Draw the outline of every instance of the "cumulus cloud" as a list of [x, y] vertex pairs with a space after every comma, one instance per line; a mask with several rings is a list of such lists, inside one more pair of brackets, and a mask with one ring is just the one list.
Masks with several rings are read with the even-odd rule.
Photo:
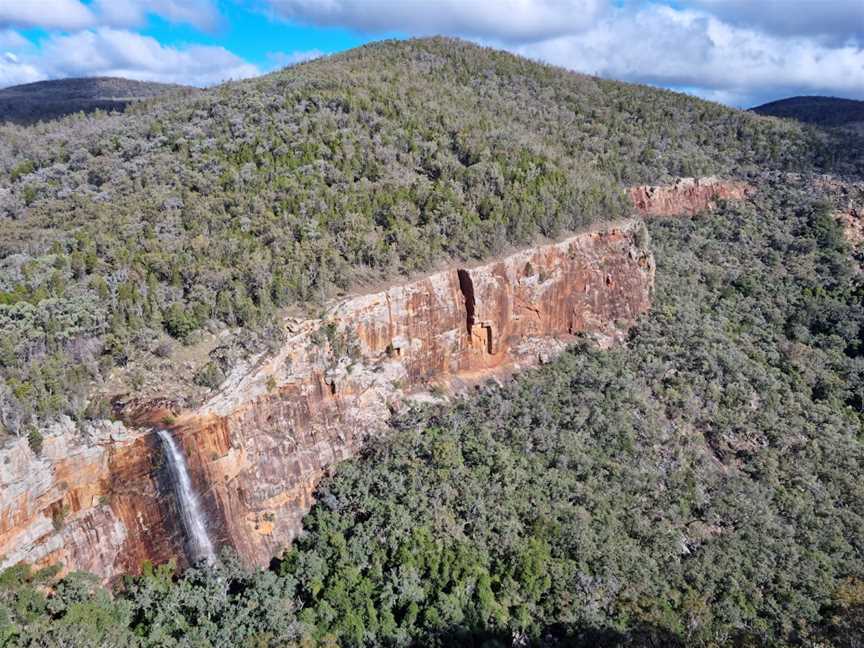
[[0, 88], [9, 86], [38, 81], [44, 78], [38, 69], [34, 66], [21, 62], [16, 55], [10, 52], [4, 52], [0, 58]]
[[47, 29], [53, 29], [72, 30], [84, 28], [94, 24], [95, 18], [92, 12], [78, 0], [5, 0], [0, 3], [0, 27], [39, 27]]
[[[16, 63], [36, 71], [38, 78], [57, 78], [83, 76], [117, 76], [140, 80], [170, 82], [205, 86], [229, 79], [244, 78], [260, 74], [260, 70], [222, 47], [194, 45], [181, 48], [163, 45], [153, 38], [124, 30], [103, 27], [64, 35], [53, 35], [41, 44], [40, 50]], [[7, 85], [20, 81], [22, 74], [14, 75], [11, 68], [4, 73], [0, 66], [0, 83]]]
[[101, 23], [112, 27], [136, 27], [145, 23], [148, 14], [158, 15], [170, 22], [189, 24], [199, 29], [208, 31], [214, 29], [220, 21], [219, 12], [212, 0], [95, 0], [93, 5]]
[[337, 26], [372, 33], [398, 31], [419, 35], [447, 33], [494, 40], [506, 43], [520, 43], [536, 41], [579, 31], [590, 26], [607, 7], [609, 0], [446, 0], [406, 2], [402, 0], [265, 0], [273, 12], [284, 19], [311, 25], [330, 27]]
[[36, 66], [22, 61], [18, 55], [10, 51], [6, 51], [0, 50], [0, 88], [41, 80], [45, 77]]
[[[78, 0], [0, 0], [0, 87], [45, 79], [75, 76], [120, 76], [134, 79], [181, 83], [203, 86], [229, 79], [243, 78], [261, 74], [260, 70], [222, 47], [192, 44], [179, 46], [169, 46], [128, 29], [145, 25], [149, 15], [158, 15], [171, 22], [189, 24], [201, 30], [211, 30], [219, 24], [220, 17], [215, 0], [94, 0], [86, 5]], [[37, 43], [32, 43], [11, 27], [41, 27], [49, 33]]]
[[781, 36], [817, 36], [822, 42], [838, 45], [851, 44], [864, 45], [864, 3], [860, 0], [767, 0], [685, 0], [688, 6], [706, 10], [726, 22], [735, 26], [755, 28]]
[[138, 27], [145, 23], [148, 15], [158, 15], [172, 23], [185, 23], [204, 30], [212, 30], [219, 23], [219, 13], [213, 0], [95, 0], [87, 6], [79, 0], [0, 0], [0, 26], [29, 28], [36, 27], [51, 30], [73, 31], [100, 26], [123, 27]]
[[10, 29], [0, 30], [0, 49], [17, 49], [29, 46], [30, 45], [29, 41], [16, 31]]
[[804, 37], [782, 38], [752, 29], [733, 26], [705, 13], [653, 5], [637, 12], [617, 11], [582, 34], [557, 38], [518, 48], [523, 54], [569, 68], [606, 77], [680, 88], [713, 99], [736, 105], [745, 106], [789, 94], [833, 94], [864, 99], [864, 51], [851, 45], [832, 47]]
[[21, 57], [26, 52], [32, 50], [32, 44], [18, 32], [8, 29], [0, 30], [0, 88], [12, 85], [32, 82], [44, 78], [37, 67], [23, 61]]

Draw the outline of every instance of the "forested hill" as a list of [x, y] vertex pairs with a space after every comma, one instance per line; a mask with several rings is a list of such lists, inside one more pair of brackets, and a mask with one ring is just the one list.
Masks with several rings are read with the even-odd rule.
[[814, 96], [799, 96], [779, 100], [761, 105], [751, 109], [754, 113], [777, 117], [794, 119], [801, 122], [823, 126], [845, 126], [853, 124], [864, 124], [864, 101], [832, 97]]
[[[423, 269], [450, 258], [475, 258], [629, 211], [622, 187], [684, 175], [750, 176], [754, 190], [745, 201], [721, 202], [712, 214], [646, 220], [647, 240], [657, 259], [654, 305], [623, 345], [601, 351], [586, 342], [503, 385], [487, 383], [467, 398], [408, 406], [393, 415], [386, 433], [322, 480], [301, 537], [266, 569], [245, 570], [230, 553], [175, 576], [172, 565], [146, 565], [111, 594], [91, 576], [16, 565], [0, 573], [0, 647], [377, 646], [860, 647], [864, 629], [864, 277], [829, 199], [844, 183], [811, 172], [852, 172], [862, 149], [853, 136], [736, 110], [670, 92], [585, 77], [453, 40], [384, 42], [191, 96], [159, 98], [118, 115], [75, 116], [30, 128], [0, 128], [0, 423], [8, 434], [33, 434], [30, 446], [38, 453], [40, 425], [56, 415], [101, 416], [97, 393], [148, 391], [197, 398], [239, 356], [280, 340], [275, 316], [301, 304], [310, 309], [338, 290]], [[63, 498], [47, 504], [39, 524], [61, 529], [69, 521]], [[68, 493], [110, 505], [85, 487]], [[188, 367], [201, 392], [181, 382]], [[219, 346], [195, 356], [218, 332]], [[264, 472], [259, 497], [272, 497]]]
[[22, 124], [31, 124], [39, 121], [50, 120], [81, 111], [90, 112], [97, 110], [123, 111], [130, 103], [172, 92], [196, 92], [194, 88], [171, 84], [137, 81], [129, 79], [112, 77], [91, 77], [41, 81], [0, 89], [0, 122], [12, 122]]
[[[831, 143], [793, 123], [769, 119], [667, 91], [586, 77], [452, 39], [378, 43], [260, 77], [185, 96], [172, 95], [132, 106], [122, 115], [73, 116], [36, 127], [0, 127], [0, 348], [2, 425], [11, 433], [61, 413], [79, 417], [105, 414], [93, 391], [146, 391], [149, 383], [179, 395], [199, 394], [217, 384], [231, 363], [267, 342], [278, 343], [278, 330], [267, 330], [281, 307], [313, 304], [359, 283], [422, 270], [447, 258], [477, 258], [629, 211], [622, 186], [704, 173], [738, 177], [766, 169], [809, 170], [843, 162]], [[177, 361], [177, 348], [202, 341], [227, 327], [236, 334], [221, 337], [219, 358], [189, 356]]]

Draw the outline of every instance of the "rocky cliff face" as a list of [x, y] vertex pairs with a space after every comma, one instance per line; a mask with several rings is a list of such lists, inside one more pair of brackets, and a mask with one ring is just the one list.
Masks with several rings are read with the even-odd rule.
[[206, 510], [214, 543], [233, 546], [249, 564], [265, 564], [301, 531], [301, 518], [311, 505], [316, 484], [330, 465], [355, 454], [365, 439], [382, 431], [391, 411], [409, 398], [428, 398], [431, 390], [454, 391], [492, 376], [512, 373], [560, 352], [576, 334], [586, 333], [605, 346], [619, 340], [651, 303], [655, 266], [640, 221], [627, 221], [587, 231], [557, 243], [522, 251], [488, 264], [435, 273], [417, 281], [338, 302], [320, 319], [286, 321], [288, 340], [276, 355], [254, 359], [245, 369], [237, 369], [218, 393], [195, 411], [172, 412], [169, 403], [126, 406], [126, 424], [99, 422], [84, 430], [52, 429], [38, 458], [22, 440], [4, 451], [0, 463], [0, 553], [6, 565], [22, 559], [44, 564], [58, 562], [108, 577], [138, 569], [143, 560], [184, 562], [184, 538], [158, 442], [148, 426], [167, 424], [186, 452], [190, 472]]
[[664, 216], [691, 215], [711, 210], [719, 200], [742, 200], [753, 190], [747, 183], [738, 181], [725, 181], [711, 177], [706, 178], [682, 178], [672, 185], [656, 186], [638, 186], [628, 189], [629, 196], [638, 211], [647, 216]]
[[162, 456], [154, 436], [148, 432], [129, 429], [121, 423], [103, 421], [85, 425], [83, 431], [68, 420], [46, 431], [44, 446], [36, 456], [25, 439], [19, 439], [0, 453], [0, 568], [24, 560], [40, 566], [61, 563], [67, 568], [92, 572], [107, 577], [140, 569], [142, 558], [170, 558], [183, 550], [183, 538], [175, 503], [166, 493]]

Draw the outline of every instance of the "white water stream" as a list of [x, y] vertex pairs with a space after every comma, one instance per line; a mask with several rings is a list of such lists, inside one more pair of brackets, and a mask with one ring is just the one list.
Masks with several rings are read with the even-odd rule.
[[208, 535], [205, 517], [197, 495], [194, 489], [189, 476], [185, 458], [171, 435], [167, 430], [159, 429], [157, 433], [162, 443], [168, 463], [173, 486], [178, 499], [192, 561], [206, 560], [209, 564], [215, 562], [216, 557], [213, 545]]

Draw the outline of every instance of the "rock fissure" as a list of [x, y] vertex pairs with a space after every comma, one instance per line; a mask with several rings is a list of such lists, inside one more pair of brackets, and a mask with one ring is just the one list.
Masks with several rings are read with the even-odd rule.
[[[303, 516], [313, 503], [317, 482], [334, 464], [356, 454], [368, 437], [384, 433], [390, 413], [408, 398], [428, 398], [431, 386], [454, 391], [487, 379], [505, 376], [559, 354], [576, 335], [588, 334], [604, 347], [624, 338], [628, 330], [650, 306], [655, 264], [641, 237], [641, 220], [596, 226], [560, 242], [534, 247], [468, 270], [444, 271], [376, 293], [354, 296], [332, 305], [324, 318], [291, 322], [291, 338], [271, 357], [233, 371], [223, 388], [197, 409], [183, 412], [166, 399], [150, 405], [133, 400], [118, 412], [127, 423], [100, 421], [87, 423], [88, 442], [71, 421], [45, 432], [43, 455], [38, 461], [23, 438], [2, 451], [0, 462], [0, 567], [25, 559], [38, 565], [63, 563], [67, 569], [89, 570], [107, 579], [140, 569], [143, 560], [184, 562], [184, 531], [159, 479], [162, 450], [149, 429], [171, 415], [173, 435], [188, 464], [189, 479], [200, 496], [214, 548], [232, 546], [247, 564], [265, 564], [301, 532]], [[59, 499], [71, 503], [62, 528], [52, 529], [49, 508]], [[336, 353], [349, 328], [357, 342]], [[334, 334], [322, 341], [317, 332], [326, 324]], [[527, 307], [533, 315], [520, 317]]]
[[475, 309], [476, 305], [475, 300], [473, 283], [469, 271], [465, 269], [459, 269], [457, 272], [460, 290], [463, 296], [466, 315], [466, 323], [468, 336], [472, 336], [475, 320]]

